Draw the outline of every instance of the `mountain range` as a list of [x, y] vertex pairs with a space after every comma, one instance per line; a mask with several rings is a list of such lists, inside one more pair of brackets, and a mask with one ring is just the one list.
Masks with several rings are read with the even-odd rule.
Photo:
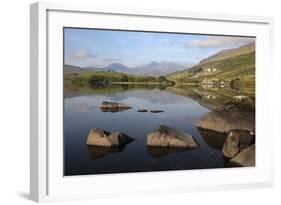
[[165, 61], [163, 62], [157, 62], [153, 61], [148, 64], [145, 65], [132, 67], [126, 66], [120, 63], [113, 63], [107, 66], [101, 68], [91, 67], [87, 67], [86, 69], [90, 70], [103, 71], [112, 70], [116, 72], [126, 73], [131, 74], [137, 74], [149, 76], [155, 76], [166, 75], [172, 72], [179, 71], [184, 69], [189, 66], [187, 65], [182, 65], [172, 62]]

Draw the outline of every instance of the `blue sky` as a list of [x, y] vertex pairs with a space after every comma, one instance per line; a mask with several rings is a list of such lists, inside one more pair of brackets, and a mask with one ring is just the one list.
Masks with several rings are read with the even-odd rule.
[[83, 67], [103, 67], [113, 63], [121, 63], [127, 66], [136, 66], [148, 64], [153, 61], [162, 62], [168, 61], [188, 66], [198, 63], [201, 60], [223, 49], [238, 47], [245, 44], [252, 42], [254, 38], [240, 37], [214, 36], [206, 35], [182, 34], [161, 33], [143, 32], [120, 31], [88, 29], [64, 28], [64, 36], [65, 64], [68, 64]]

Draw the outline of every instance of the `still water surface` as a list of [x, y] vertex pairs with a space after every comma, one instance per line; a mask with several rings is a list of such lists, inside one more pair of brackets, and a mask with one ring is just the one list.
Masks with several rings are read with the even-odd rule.
[[[225, 167], [225, 161], [221, 152], [221, 147], [224, 140], [224, 136], [205, 134], [196, 127], [197, 122], [214, 107], [220, 103], [221, 96], [204, 91], [189, 90], [165, 89], [153, 88], [147, 89], [134, 87], [134, 89], [99, 89], [91, 88], [83, 91], [79, 90], [71, 91], [65, 90], [64, 109], [64, 167], [65, 175], [72, 175], [95, 174], [153, 171], [193, 169], [218, 168]], [[186, 149], [152, 148], [146, 146], [146, 140], [147, 134], [155, 130], [162, 124], [178, 129], [191, 134], [196, 138], [200, 145], [200, 149]], [[90, 128], [100, 128], [109, 131], [122, 131], [136, 140], [124, 147], [111, 149], [86, 145], [86, 140]], [[118, 112], [103, 112], [98, 106], [104, 101], [113, 101], [125, 103], [132, 106], [134, 108]], [[155, 113], [147, 112], [145, 113], [137, 112], [138, 109], [146, 109], [151, 110], [155, 109], [165, 111], [161, 113]]]

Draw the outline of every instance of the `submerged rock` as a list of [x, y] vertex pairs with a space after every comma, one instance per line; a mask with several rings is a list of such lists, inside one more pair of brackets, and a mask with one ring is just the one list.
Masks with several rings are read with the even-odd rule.
[[165, 111], [162, 110], [152, 110], [149, 112], [154, 113], [160, 113]]
[[132, 107], [124, 103], [120, 103], [114, 102], [105, 101], [98, 107], [103, 108], [109, 108], [107, 109], [112, 108], [128, 108], [128, 109], [132, 108]]
[[198, 124], [198, 127], [224, 133], [226, 133], [230, 130], [235, 129], [241, 129], [251, 131], [253, 131], [255, 127], [255, 109], [254, 105], [250, 103], [240, 102], [229, 102], [222, 105], [210, 112], [201, 119]]
[[134, 139], [121, 132], [110, 132], [97, 128], [93, 128], [95, 129], [90, 129], [87, 140], [87, 144], [90, 145], [100, 146], [107, 147], [116, 147], [124, 145], [130, 143]]
[[137, 110], [137, 112], [148, 112], [148, 110], [146, 109], [141, 109]]
[[191, 135], [183, 132], [179, 130], [163, 125], [161, 125], [156, 131], [149, 134], [148, 133], [147, 140], [147, 145], [150, 146], [169, 147], [191, 148], [199, 148], [199, 145]]
[[254, 144], [243, 150], [233, 158], [230, 161], [231, 163], [236, 164], [240, 166], [248, 167], [251, 166], [255, 166], [255, 144]]

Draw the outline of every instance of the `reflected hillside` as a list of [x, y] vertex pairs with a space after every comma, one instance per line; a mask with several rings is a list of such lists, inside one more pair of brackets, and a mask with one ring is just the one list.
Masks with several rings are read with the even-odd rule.
[[219, 106], [224, 103], [231, 101], [233, 98], [233, 96], [241, 95], [245, 95], [252, 98], [253, 100], [255, 99], [254, 95], [255, 89], [253, 88], [243, 89], [245, 90], [234, 89], [230, 87], [218, 87], [210, 85], [206, 86], [193, 86], [182, 85], [178, 86], [168, 87], [167, 90], [171, 92], [191, 98], [196, 101], [203, 106], [209, 109], [213, 109], [218, 106]]
[[[230, 87], [218, 87], [211, 85], [198, 86], [180, 85], [175, 86], [153, 85], [149, 85], [141, 84], [143, 85], [133, 84], [111, 84], [107, 85], [97, 84], [92, 85], [76, 86], [66, 86], [64, 92], [64, 97], [68, 98], [80, 96], [103, 95], [110, 96], [114, 96], [122, 98], [122, 94], [126, 91], [150, 90], [151, 92], [145, 94], [150, 96], [151, 101], [157, 101], [159, 92], [153, 92], [153, 90], [160, 90], [168, 92], [190, 98], [196, 101], [201, 105], [209, 109], [213, 109], [222, 104], [231, 101], [233, 98], [233, 96], [244, 95], [249, 97], [255, 100], [255, 87], [250, 87], [242, 89], [234, 89]], [[173, 99], [166, 99], [166, 102], [168, 102]], [[112, 99], [115, 100], [121, 100], [119, 99]], [[144, 98], [149, 96], [143, 96]], [[140, 95], [140, 93], [137, 94]], [[165, 95], [165, 93], [162, 94]]]
[[85, 95], [102, 94], [113, 95], [124, 92], [125, 91], [132, 90], [151, 90], [153, 89], [164, 90], [168, 87], [164, 85], [156, 85], [150, 84], [152, 85], [146, 84], [110, 84], [106, 85], [100, 84], [89, 84], [85, 85], [79, 85], [81, 86], [76, 85], [70, 86], [72, 85], [66, 86], [64, 88], [64, 98], [68, 98]]

